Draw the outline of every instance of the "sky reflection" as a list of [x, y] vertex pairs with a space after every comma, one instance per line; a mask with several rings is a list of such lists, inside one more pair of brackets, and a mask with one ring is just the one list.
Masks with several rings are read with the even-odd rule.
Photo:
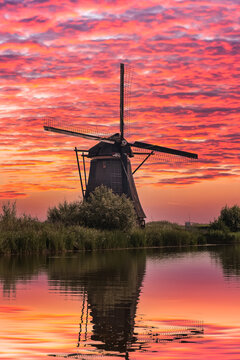
[[[127, 349], [129, 359], [174, 359], [215, 359], [234, 360], [239, 359], [240, 324], [239, 305], [240, 296], [239, 277], [233, 275], [230, 283], [226, 277], [219, 257], [223, 249], [216, 250], [173, 253], [154, 250], [154, 252], [126, 252], [122, 251], [80, 255], [71, 257], [47, 258], [38, 259], [31, 275], [28, 267], [24, 281], [24, 265], [19, 260], [2, 258], [0, 275], [1, 283], [0, 314], [1, 319], [0, 336], [0, 359], [39, 359], [50, 354], [79, 354], [85, 351], [95, 351], [99, 354], [107, 353], [125, 355]], [[189, 337], [177, 337], [176, 333], [183, 334], [187, 327], [194, 326], [203, 322], [204, 334], [196, 334]], [[11, 290], [4, 294], [4, 282], [9, 281], [6, 265], [14, 262], [15, 276], [12, 272]], [[151, 341], [150, 333], [158, 333], [158, 343]], [[148, 338], [147, 343], [141, 343], [144, 333]], [[79, 332], [81, 328], [81, 341], [79, 344]]]

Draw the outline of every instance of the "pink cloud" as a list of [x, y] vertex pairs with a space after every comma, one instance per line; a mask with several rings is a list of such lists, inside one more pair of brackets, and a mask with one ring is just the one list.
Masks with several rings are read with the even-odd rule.
[[[72, 149], [76, 146], [88, 148], [95, 144], [87, 141], [54, 134], [43, 133], [42, 125], [44, 117], [51, 116], [64, 123], [111, 133], [118, 131], [119, 121], [119, 61], [134, 65], [135, 75], [132, 87], [131, 113], [129, 131], [129, 140], [138, 140], [199, 153], [199, 165], [194, 164], [191, 176], [181, 176], [157, 179], [160, 184], [185, 185], [225, 178], [227, 185], [228, 179], [239, 175], [239, 77], [239, 36], [238, 17], [240, 6], [234, 1], [226, 7], [223, 1], [208, 3], [177, 2], [170, 0], [160, 5], [158, 1], [135, 1], [99, 2], [93, 1], [82, 4], [68, 0], [63, 3], [53, 1], [32, 1], [30, 7], [26, 0], [20, 3], [5, 2], [0, 9], [0, 147], [3, 168], [5, 173], [2, 196], [21, 197], [29, 195], [33, 188], [33, 168], [37, 177], [36, 191], [45, 191], [50, 188], [72, 189], [76, 187], [76, 164]], [[152, 161], [144, 168], [150, 172], [145, 176], [161, 176], [158, 171], [160, 159], [162, 169], [168, 169], [170, 165], [163, 156]], [[217, 165], [213, 173], [209, 173], [208, 167], [212, 164]], [[29, 186], [21, 185], [23, 177]]]

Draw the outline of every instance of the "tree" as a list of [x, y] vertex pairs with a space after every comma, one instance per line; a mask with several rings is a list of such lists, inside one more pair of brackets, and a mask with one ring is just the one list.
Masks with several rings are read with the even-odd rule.
[[219, 219], [220, 220], [232, 231], [235, 232], [240, 231], [240, 207], [236, 205], [235, 205], [231, 207], [226, 206], [223, 208], [222, 208]]
[[236, 205], [229, 207], [226, 205], [227, 206], [223, 207], [217, 220], [211, 224], [213, 228], [223, 230], [229, 229], [230, 231], [235, 232], [240, 231], [240, 207]]
[[102, 185], [94, 190], [90, 195], [87, 200], [83, 201], [80, 208], [80, 215], [83, 222], [85, 226], [97, 228], [102, 229], [116, 229], [127, 230], [132, 228], [136, 223], [136, 215], [135, 210], [133, 204], [131, 200], [127, 198], [125, 194], [121, 195], [114, 194], [112, 190]]

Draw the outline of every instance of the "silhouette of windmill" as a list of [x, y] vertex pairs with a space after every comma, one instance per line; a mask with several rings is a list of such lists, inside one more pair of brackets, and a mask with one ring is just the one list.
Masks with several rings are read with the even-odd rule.
[[[54, 119], [46, 119], [44, 126], [45, 130], [72, 136], [81, 137], [90, 140], [98, 141], [99, 143], [87, 150], [78, 150], [75, 146], [75, 149], [83, 198], [87, 198], [92, 191], [100, 185], [104, 185], [112, 189], [115, 194], [125, 194], [133, 201], [139, 224], [145, 226], [145, 214], [140, 203], [133, 177], [133, 174], [145, 163], [148, 158], [156, 152], [159, 153], [169, 154], [191, 159], [198, 159], [197, 154], [170, 148], [150, 144], [143, 142], [135, 141], [130, 143], [125, 139], [124, 132], [125, 128], [124, 119], [125, 99], [124, 97], [125, 91], [124, 75], [125, 71], [124, 64], [120, 64], [120, 132], [108, 137], [97, 134], [91, 134], [84, 130], [77, 129], [57, 123]], [[136, 169], [132, 172], [130, 160], [135, 154], [146, 155], [146, 156]], [[85, 183], [85, 190], [81, 172], [78, 155], [78, 152], [82, 152]], [[91, 158], [88, 180], [86, 176], [85, 157]], [[132, 148], [143, 149], [145, 152], [138, 153], [134, 152]]]
[[[140, 250], [138, 253], [129, 251], [104, 253], [100, 256], [90, 253], [68, 258], [65, 263], [59, 259], [54, 259], [54, 265], [49, 268], [50, 289], [55, 293], [79, 295], [80, 304], [79, 329], [76, 346], [71, 353], [57, 353], [48, 355], [49, 357], [88, 360], [121, 359], [128, 360], [136, 358], [134, 354], [145, 353], [144, 358], [148, 358], [148, 350], [151, 343], [160, 343], [177, 342], [184, 343], [195, 341], [204, 334], [203, 322], [199, 321], [179, 319], [163, 321], [158, 320], [152, 321], [137, 312], [146, 271], [147, 258], [146, 253]], [[157, 351], [161, 351], [160, 346]]]

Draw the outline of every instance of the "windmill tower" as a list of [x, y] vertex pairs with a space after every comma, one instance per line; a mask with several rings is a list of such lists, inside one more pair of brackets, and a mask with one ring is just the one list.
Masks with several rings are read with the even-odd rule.
[[[46, 119], [44, 126], [45, 130], [72, 136], [80, 137], [99, 142], [88, 150], [79, 150], [75, 148], [80, 179], [83, 197], [87, 198], [92, 191], [98, 186], [103, 185], [112, 189], [115, 194], [124, 194], [133, 201], [139, 224], [144, 227], [146, 216], [142, 208], [137, 192], [134, 180], [133, 175], [145, 162], [148, 158], [156, 152], [174, 155], [187, 158], [194, 159], [198, 158], [197, 154], [146, 143], [137, 141], [131, 143], [126, 140], [124, 132], [125, 128], [124, 121], [124, 79], [125, 71], [124, 64], [120, 64], [120, 132], [109, 137], [87, 133], [86, 131], [60, 124], [53, 119]], [[137, 168], [132, 173], [130, 158], [134, 156], [133, 148], [141, 149], [145, 150], [139, 154], [146, 156]], [[84, 190], [78, 155], [78, 152], [82, 152], [86, 188]], [[90, 158], [90, 167], [88, 179], [86, 179], [85, 162], [85, 157]]]

